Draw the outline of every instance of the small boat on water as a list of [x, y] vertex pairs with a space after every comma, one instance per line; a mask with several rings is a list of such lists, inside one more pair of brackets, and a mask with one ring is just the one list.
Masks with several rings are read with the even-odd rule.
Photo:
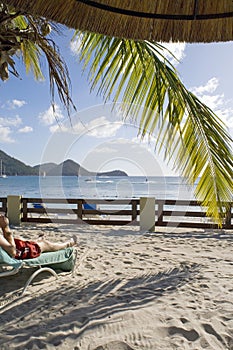
[[7, 174], [6, 176], [5, 171], [3, 173], [3, 164], [1, 159], [0, 162], [0, 178], [7, 178]]
[[85, 179], [86, 182], [93, 182], [93, 179], [89, 178]]

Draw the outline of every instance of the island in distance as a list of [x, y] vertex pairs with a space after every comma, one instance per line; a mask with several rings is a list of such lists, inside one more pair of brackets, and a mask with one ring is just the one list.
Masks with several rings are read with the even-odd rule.
[[45, 176], [43, 175], [50, 176], [129, 176], [123, 171], [119, 170], [115, 170], [107, 172], [92, 172], [84, 168], [77, 163], [70, 159], [66, 160], [60, 164], [52, 163], [47, 163], [39, 165], [34, 166], [30, 166], [8, 155], [4, 152], [0, 150], [0, 158], [4, 167], [6, 176], [16, 176], [14, 175], [23, 176]]

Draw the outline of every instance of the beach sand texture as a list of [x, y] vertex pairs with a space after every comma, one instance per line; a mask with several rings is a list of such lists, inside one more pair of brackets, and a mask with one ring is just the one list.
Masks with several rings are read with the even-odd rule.
[[29, 269], [23, 269], [18, 275], [0, 278], [0, 349], [20, 349], [115, 350], [163, 350], [184, 349], [233, 350], [233, 231], [207, 231], [195, 229], [156, 228], [156, 232], [152, 234], [140, 232], [138, 227], [132, 226], [117, 227], [61, 225], [25, 225], [12, 231], [27, 239], [35, 239], [40, 232], [45, 232], [49, 239], [64, 240], [76, 233], [79, 241], [78, 251], [79, 257], [74, 276], [64, 273], [59, 274], [59, 279], [48, 276], [39, 275], [22, 298], [17, 297], [30, 273]]

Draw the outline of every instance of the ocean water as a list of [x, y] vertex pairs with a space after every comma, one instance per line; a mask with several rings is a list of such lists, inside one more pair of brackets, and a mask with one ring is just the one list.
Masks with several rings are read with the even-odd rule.
[[138, 176], [120, 177], [83, 177], [68, 176], [62, 177], [50, 176], [46, 177], [28, 176], [11, 176], [6, 178], [0, 178], [0, 197], [6, 197], [9, 195], [21, 195], [22, 197], [37, 198], [93, 198], [100, 199], [129, 198], [139, 198], [145, 196], [155, 197], [157, 199], [181, 199], [190, 200], [194, 199], [193, 188], [187, 185], [181, 177], [142, 177]]

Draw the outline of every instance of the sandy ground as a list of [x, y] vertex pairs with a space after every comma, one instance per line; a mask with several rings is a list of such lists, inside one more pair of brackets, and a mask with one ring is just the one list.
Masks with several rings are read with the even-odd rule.
[[154, 234], [140, 232], [138, 227], [129, 226], [119, 227], [60, 225], [27, 225], [13, 230], [15, 234], [27, 239], [35, 239], [40, 232], [45, 232], [49, 239], [59, 241], [76, 234], [78, 238], [78, 259], [74, 276], [62, 272], [57, 280], [47, 275], [39, 275], [22, 298], [19, 294], [32, 269], [24, 269], [14, 276], [4, 277], [0, 281], [0, 349], [18, 349], [117, 350], [152, 350], [189, 349], [233, 350], [233, 231], [213, 231], [157, 228]]

